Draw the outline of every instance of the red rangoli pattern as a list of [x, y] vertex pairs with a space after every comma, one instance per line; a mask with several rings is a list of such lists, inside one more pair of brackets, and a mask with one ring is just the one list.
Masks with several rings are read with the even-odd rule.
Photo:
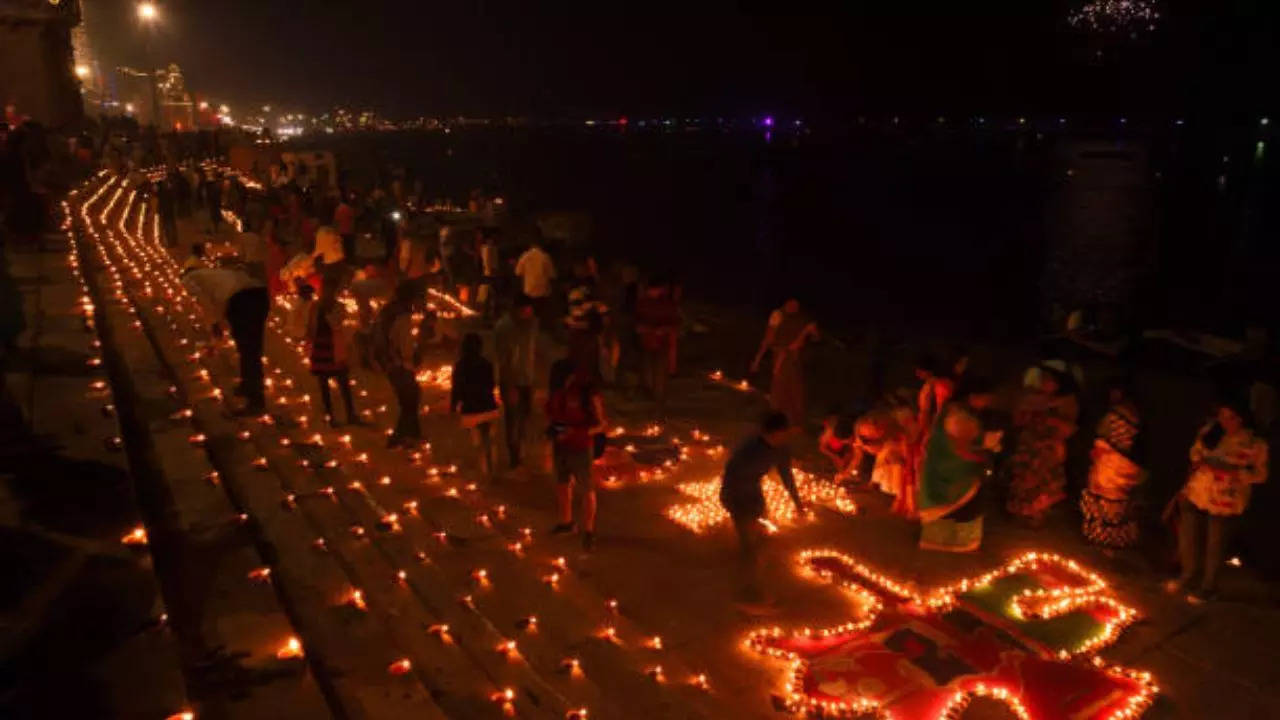
[[855, 601], [860, 618], [836, 627], [785, 631], [778, 627], [758, 629], [747, 638], [747, 645], [757, 652], [790, 662], [784, 692], [775, 699], [783, 709], [821, 716], [854, 716], [922, 720], [958, 718], [975, 696], [1000, 700], [1021, 720], [1122, 720], [1139, 717], [1150, 705], [1158, 689], [1147, 673], [1107, 664], [1094, 653], [1111, 643], [1138, 614], [1115, 598], [1102, 578], [1069, 559], [1046, 553], [1028, 553], [987, 574], [923, 592], [882, 574], [837, 550], [813, 550], [800, 553], [801, 568], [845, 589]]

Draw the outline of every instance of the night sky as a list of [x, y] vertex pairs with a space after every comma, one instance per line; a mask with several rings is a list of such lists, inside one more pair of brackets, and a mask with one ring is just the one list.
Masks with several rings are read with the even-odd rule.
[[[1120, 42], [1070, 29], [1064, 17], [1083, 0], [910, 2], [770, 3], [762, 13], [720, 1], [567, 3], [548, 0], [429, 2], [425, 0], [171, 0], [160, 3], [163, 20], [156, 31], [156, 58], [181, 64], [191, 88], [205, 96], [238, 104], [272, 102], [313, 112], [339, 104], [377, 109], [397, 117], [464, 114], [530, 114], [542, 116], [775, 113], [838, 117], [866, 112], [1060, 112], [1098, 110], [1170, 112], [1273, 111], [1277, 104], [1274, 71], [1280, 64], [1276, 0], [1162, 0], [1165, 19], [1151, 37]], [[91, 38], [106, 66], [143, 61], [142, 35], [126, 0], [84, 0]]]

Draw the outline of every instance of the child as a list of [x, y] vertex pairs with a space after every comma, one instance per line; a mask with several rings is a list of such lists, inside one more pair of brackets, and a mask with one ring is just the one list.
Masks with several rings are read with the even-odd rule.
[[311, 374], [316, 376], [327, 420], [331, 427], [338, 427], [340, 423], [333, 411], [329, 387], [330, 379], [336, 380], [341, 392], [348, 423], [354, 424], [358, 423], [351, 391], [347, 358], [348, 338], [343, 322], [344, 311], [336, 299], [333, 287], [327, 285], [318, 302], [308, 302], [306, 336]]

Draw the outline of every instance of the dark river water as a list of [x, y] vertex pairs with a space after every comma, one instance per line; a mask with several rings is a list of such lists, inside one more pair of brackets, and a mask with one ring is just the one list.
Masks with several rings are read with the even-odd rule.
[[1271, 288], [1280, 253], [1275, 148], [1269, 147], [1270, 127], [1252, 119], [1212, 126], [1166, 122], [1064, 129], [1051, 118], [1027, 122], [870, 125], [796, 132], [659, 131], [611, 128], [464, 128], [453, 131], [350, 136], [329, 140], [347, 182], [364, 185], [393, 166], [422, 181], [429, 195], [463, 199], [472, 187], [501, 191], [517, 217], [560, 210], [589, 214], [593, 247], [600, 257], [627, 258], [683, 281], [693, 296], [714, 302], [764, 308], [792, 294], [807, 302], [826, 323], [904, 328], [912, 332], [997, 339], [1021, 337], [1042, 329], [1053, 307], [1108, 306], [1131, 327], [1186, 325], [1238, 334], [1246, 322], [1276, 323], [1277, 306]]

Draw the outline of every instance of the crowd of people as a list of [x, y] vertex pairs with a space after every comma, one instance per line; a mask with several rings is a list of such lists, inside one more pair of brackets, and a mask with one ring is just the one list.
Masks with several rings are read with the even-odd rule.
[[[604, 453], [606, 414], [602, 387], [632, 375], [664, 411], [666, 379], [676, 368], [680, 288], [662, 277], [642, 284], [634, 271], [624, 272], [615, 297], [606, 294], [594, 258], [581, 254], [559, 263], [536, 232], [506, 239], [489, 197], [474, 193], [467, 209], [402, 193], [400, 182], [365, 194], [301, 181], [297, 169], [277, 165], [259, 177], [186, 163], [148, 179], [163, 229], [171, 225], [165, 213], [192, 218], [206, 237], [194, 244], [183, 265], [183, 283], [206, 309], [216, 335], [228, 330], [241, 355], [243, 415], [265, 412], [260, 356], [269, 306], [277, 302], [286, 308], [285, 333], [303, 346], [328, 420], [333, 425], [362, 423], [351, 394], [351, 374], [356, 367], [382, 374], [396, 400], [398, 415], [387, 441], [390, 448], [416, 448], [425, 440], [419, 420], [422, 397], [419, 374], [426, 348], [453, 332], [460, 351], [452, 369], [448, 406], [474, 440], [478, 469], [489, 479], [528, 472], [531, 423], [535, 394], [544, 395], [549, 468], [556, 479], [557, 533], [580, 531], [584, 548], [593, 548], [596, 501], [591, 466]], [[435, 306], [432, 293], [448, 293], [478, 310], [480, 318], [462, 331], [444, 320], [457, 309]], [[496, 448], [500, 422], [506, 453], [505, 469]], [[342, 413], [333, 408], [332, 389], [341, 393]], [[566, 348], [561, 358], [550, 356], [557, 345]], [[479, 330], [491, 330], [489, 349]]]
[[[833, 466], [837, 481], [861, 484], [893, 496], [893, 511], [920, 524], [920, 548], [964, 553], [981, 547], [984, 519], [993, 505], [1002, 504], [1006, 515], [1034, 529], [1070, 498], [1067, 468], [1069, 441], [1080, 429], [1082, 370], [1061, 359], [1047, 359], [1026, 370], [1010, 412], [996, 411], [997, 392], [992, 383], [969, 372], [967, 354], [954, 351], [946, 360], [925, 354], [917, 364], [918, 392], [892, 394], [864, 413], [832, 413], [824, 422], [817, 449]], [[1191, 449], [1187, 477], [1163, 514], [1177, 536], [1179, 575], [1164, 588], [1197, 604], [1215, 596], [1217, 571], [1224, 562], [1231, 526], [1248, 507], [1251, 488], [1267, 479], [1268, 446], [1253, 417], [1258, 394], [1237, 383], [1220, 383], [1219, 399]], [[772, 370], [768, 397], [774, 412], [726, 464], [723, 504], [734, 518], [748, 566], [756, 556], [758, 520], [764, 511], [760, 483], [764, 473], [775, 466], [789, 491], [794, 489], [781, 432], [805, 426], [803, 348], [820, 333], [793, 298], [772, 314], [752, 369], [771, 354]], [[1141, 412], [1130, 378], [1118, 376], [1107, 383], [1107, 404], [1093, 432], [1086, 480], [1077, 497], [1084, 538], [1111, 554], [1140, 542], [1140, 487], [1149, 477]], [[755, 597], [754, 582], [748, 579], [746, 595]]]
[[[660, 415], [666, 412], [667, 378], [676, 370], [681, 321], [679, 286], [659, 276], [641, 284], [636, 273], [624, 273], [609, 297], [591, 256], [557, 258], [536, 234], [506, 239], [479, 193], [464, 216], [404, 194], [399, 184], [365, 194], [300, 182], [283, 167], [256, 182], [193, 167], [172, 169], [155, 189], [159, 211], [203, 215], [208, 231], [230, 218], [243, 224], [229, 253], [238, 263], [222, 265], [208, 243], [194, 247], [185, 283], [227, 327], [241, 352], [245, 413], [263, 412], [260, 350], [270, 297], [283, 297], [291, 312], [290, 332], [304, 344], [328, 419], [338, 425], [329, 387], [340, 390], [346, 422], [360, 423], [349, 389], [353, 364], [384, 374], [400, 409], [388, 445], [413, 448], [424, 440], [418, 418], [422, 395], [417, 375], [425, 345], [440, 336], [440, 320], [428, 305], [429, 290], [448, 291], [478, 307], [493, 336], [490, 353], [480, 333], [463, 333], [448, 405], [474, 440], [480, 471], [494, 480], [502, 474], [494, 439], [502, 422], [507, 471], [524, 472], [539, 368], [549, 367], [544, 414], [558, 518], [554, 533], [580, 531], [584, 548], [594, 546], [596, 502], [592, 463], [603, 454], [607, 413], [602, 389], [630, 369]], [[1081, 379], [1079, 367], [1051, 358], [1028, 369], [1010, 410], [1000, 412], [994, 385], [969, 371], [966, 353], [954, 352], [944, 358], [925, 354], [917, 364], [918, 390], [887, 394], [864, 412], [831, 414], [823, 424], [817, 448], [833, 465], [837, 481], [861, 484], [893, 496], [893, 512], [920, 524], [919, 545], [924, 549], [963, 552], [982, 546], [984, 520], [995, 504], [1027, 526], [1038, 527], [1069, 499], [1068, 445], [1080, 429]], [[740, 539], [748, 597], [759, 598], [757, 573], [764, 506], [760, 482], [775, 469], [798, 507], [789, 449], [806, 424], [805, 350], [822, 336], [817, 324], [794, 297], [771, 314], [751, 367], [769, 374], [770, 416], [725, 464], [721, 498]], [[1233, 518], [1246, 511], [1250, 488], [1267, 475], [1267, 443], [1255, 432], [1249, 403], [1228, 392], [1195, 442], [1188, 479], [1165, 513], [1177, 526], [1182, 574], [1167, 587], [1198, 602], [1212, 596]], [[1141, 410], [1130, 382], [1120, 377], [1108, 384], [1108, 403], [1093, 433], [1087, 479], [1077, 498], [1085, 538], [1110, 552], [1133, 546], [1140, 540], [1138, 488], [1147, 478]], [[380, 239], [381, 254], [357, 259], [358, 235]], [[562, 342], [565, 357], [547, 358], [548, 335]]]

